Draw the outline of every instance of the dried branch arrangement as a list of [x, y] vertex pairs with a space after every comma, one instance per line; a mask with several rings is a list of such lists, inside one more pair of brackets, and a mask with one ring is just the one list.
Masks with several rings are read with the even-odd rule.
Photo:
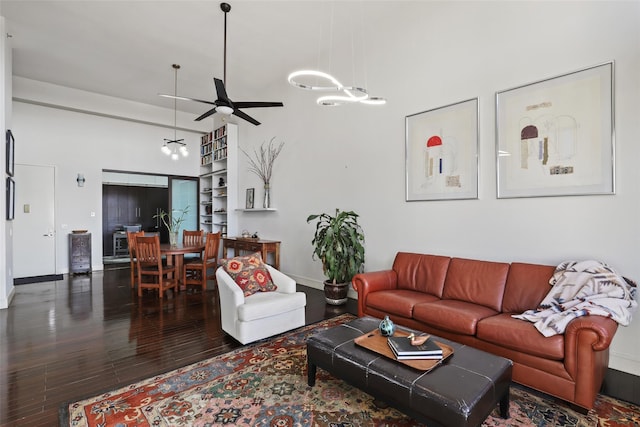
[[268, 185], [271, 179], [273, 164], [280, 153], [285, 143], [281, 142], [276, 146], [274, 142], [275, 137], [268, 142], [270, 143], [263, 142], [258, 150], [254, 149], [253, 153], [254, 157], [250, 156], [243, 148], [241, 150], [249, 160], [249, 171], [254, 173], [262, 180], [265, 185]]

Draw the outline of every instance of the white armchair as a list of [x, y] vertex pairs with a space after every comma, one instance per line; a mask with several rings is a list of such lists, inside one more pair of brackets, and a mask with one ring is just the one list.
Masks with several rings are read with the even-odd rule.
[[275, 335], [305, 325], [306, 294], [302, 292], [296, 292], [296, 285], [295, 281], [269, 265], [266, 265], [278, 290], [271, 292], [258, 292], [245, 298], [243, 292], [228, 273], [221, 267], [216, 270], [216, 277], [219, 291], [222, 329], [241, 343], [245, 344]]

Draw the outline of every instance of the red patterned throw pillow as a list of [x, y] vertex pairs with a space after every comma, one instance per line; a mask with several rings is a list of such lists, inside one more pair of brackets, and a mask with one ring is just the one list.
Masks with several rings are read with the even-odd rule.
[[243, 291], [245, 297], [253, 294], [257, 292], [265, 292], [274, 291], [278, 288], [273, 282], [269, 272], [262, 260], [260, 253], [258, 252], [247, 256], [240, 256], [229, 259], [222, 259], [221, 263], [225, 271], [232, 277], [235, 282]]

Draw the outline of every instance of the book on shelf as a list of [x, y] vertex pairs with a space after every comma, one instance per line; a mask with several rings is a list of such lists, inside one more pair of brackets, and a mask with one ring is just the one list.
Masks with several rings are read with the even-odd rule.
[[412, 345], [410, 339], [406, 337], [388, 337], [388, 344], [394, 352], [395, 356], [410, 356], [414, 357], [419, 356], [437, 356], [442, 357], [443, 351], [434, 341], [429, 338], [423, 343], [419, 345]]

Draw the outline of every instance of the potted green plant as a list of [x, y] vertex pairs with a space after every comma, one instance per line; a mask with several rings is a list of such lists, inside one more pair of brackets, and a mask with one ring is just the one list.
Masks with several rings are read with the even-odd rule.
[[333, 305], [340, 305], [346, 303], [348, 290], [353, 276], [363, 271], [365, 255], [363, 230], [357, 222], [358, 214], [352, 211], [341, 211], [337, 208], [335, 217], [325, 213], [308, 216], [307, 223], [317, 220], [315, 233], [312, 242], [314, 246], [313, 258], [321, 259], [324, 274], [328, 278], [324, 283], [324, 289], [326, 302]]
[[170, 214], [162, 209], [161, 208], [159, 214], [154, 215], [154, 219], [159, 217], [168, 230], [170, 243], [173, 246], [177, 246], [178, 238], [178, 234], [181, 226], [184, 221], [187, 214], [189, 210], [188, 204], [184, 209], [173, 209]]

